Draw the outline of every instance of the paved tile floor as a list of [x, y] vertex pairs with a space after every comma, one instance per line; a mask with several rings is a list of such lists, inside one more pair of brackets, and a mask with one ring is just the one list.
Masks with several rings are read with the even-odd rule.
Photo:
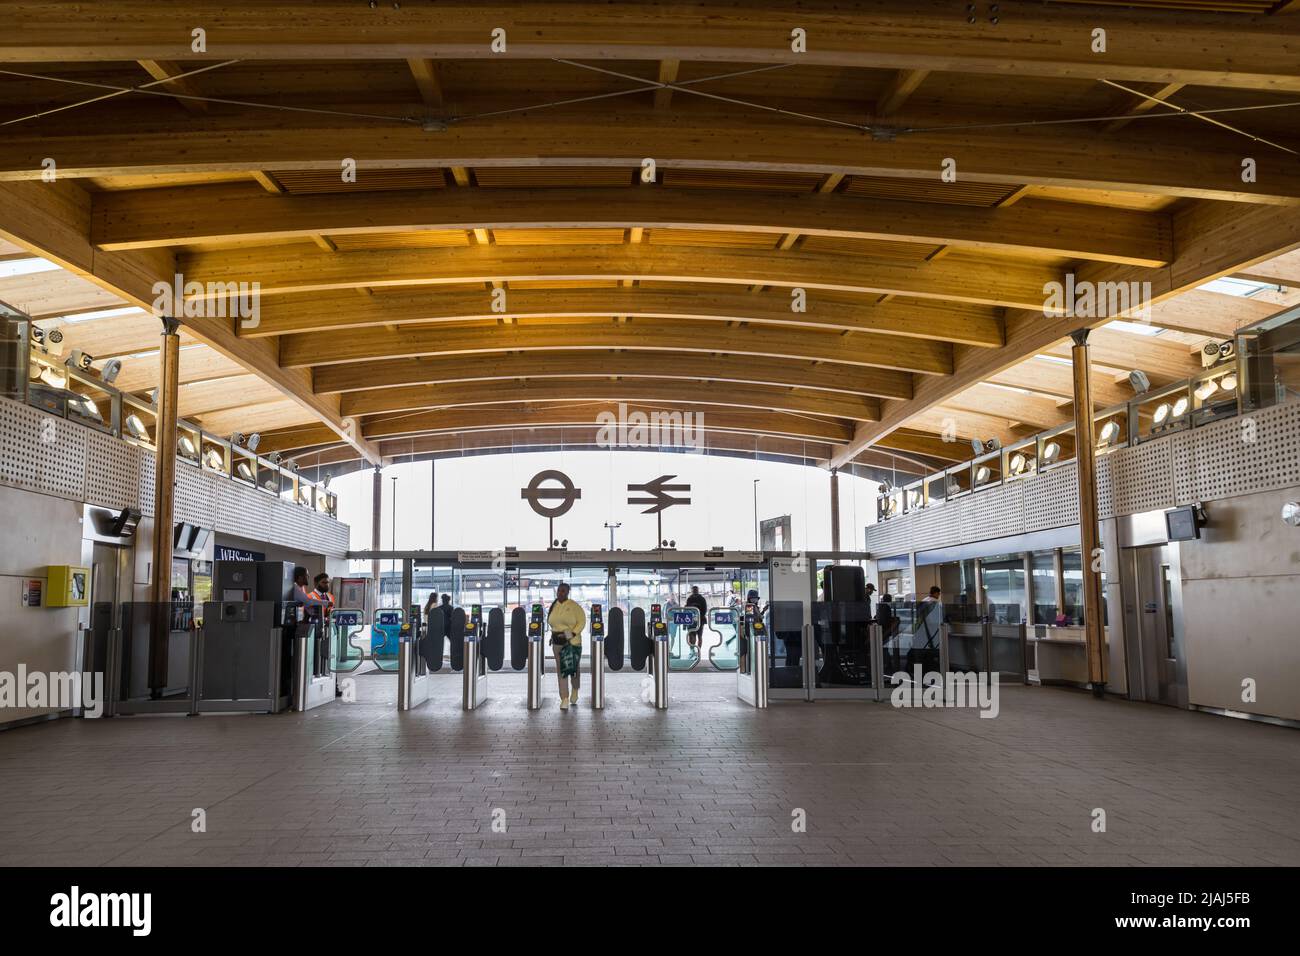
[[[395, 713], [395, 676], [362, 675], [358, 703], [333, 703], [306, 715], [131, 718], [59, 721], [0, 733], [0, 865], [126, 865], [863, 864], [877, 865], [1300, 864], [1300, 733], [1279, 727], [1090, 697], [1068, 689], [1004, 688], [1000, 717], [986, 720], [967, 710], [907, 710], [876, 703], [780, 703], [761, 713], [736, 702], [732, 675], [674, 675], [668, 712], [640, 702], [641, 674], [609, 674], [608, 710], [559, 712], [549, 673], [546, 707], [530, 715], [520, 674], [491, 675], [488, 701], [474, 714], [459, 710], [459, 675], [438, 676], [433, 700], [406, 714]], [[1095, 807], [1106, 811], [1106, 833], [1091, 831]], [[191, 830], [194, 809], [206, 812], [206, 833]], [[805, 814], [806, 831], [793, 832], [795, 811]]]

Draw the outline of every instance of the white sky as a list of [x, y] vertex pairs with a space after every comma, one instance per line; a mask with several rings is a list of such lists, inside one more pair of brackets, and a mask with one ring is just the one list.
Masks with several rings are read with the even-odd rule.
[[[700, 550], [717, 544], [729, 549], [754, 548], [754, 484], [756, 477], [759, 520], [791, 514], [793, 550], [829, 550], [831, 542], [829, 472], [820, 468], [729, 457], [630, 451], [570, 451], [522, 453], [446, 459], [437, 462], [437, 550], [491, 550], [508, 546], [526, 550], [544, 550], [548, 544], [546, 519], [534, 513], [519, 493], [539, 470], [557, 469], [569, 475], [583, 494], [567, 514], [555, 520], [555, 536], [568, 539], [570, 550], [596, 550], [610, 546], [606, 522], [623, 523], [615, 532], [615, 547], [647, 551], [656, 545], [656, 517], [640, 514], [644, 506], [627, 505], [627, 485], [670, 475], [692, 486], [692, 504], [668, 508], [663, 514], [665, 537], [675, 540], [680, 550]], [[393, 549], [393, 476], [398, 504], [397, 550], [435, 549], [431, 545], [430, 461], [395, 465], [385, 468], [381, 547]], [[330, 486], [339, 498], [339, 518], [351, 526], [351, 549], [368, 550], [371, 542], [372, 471], [365, 470], [336, 478]], [[878, 483], [845, 475], [840, 476], [841, 548], [862, 549], [864, 527], [873, 520]]]

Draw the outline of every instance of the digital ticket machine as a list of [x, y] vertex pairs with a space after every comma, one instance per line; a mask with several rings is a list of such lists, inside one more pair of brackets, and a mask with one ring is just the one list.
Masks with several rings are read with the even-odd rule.
[[603, 710], [605, 705], [605, 626], [602, 605], [594, 602], [590, 607], [589, 624], [591, 638], [590, 655], [590, 671], [592, 694], [592, 709]]
[[653, 655], [654, 703], [656, 709], [667, 709], [668, 704], [667, 691], [667, 675], [669, 667], [669, 631], [663, 617], [662, 606], [655, 602], [650, 609], [650, 635], [653, 646]]
[[527, 706], [530, 711], [540, 709], [542, 696], [542, 677], [544, 665], [544, 612], [542, 603], [533, 603], [530, 608], [527, 630], [528, 645], [527, 650]]
[[276, 712], [288, 706], [292, 697], [296, 632], [305, 625], [301, 606], [292, 601], [293, 564], [284, 562], [253, 562], [219, 561], [214, 563], [213, 601], [204, 604], [204, 626], [201, 639], [198, 712]]

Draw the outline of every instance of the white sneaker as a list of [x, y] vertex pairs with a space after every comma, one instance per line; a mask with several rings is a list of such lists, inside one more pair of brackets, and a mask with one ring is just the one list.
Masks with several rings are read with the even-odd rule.
[[568, 709], [569, 705], [569, 701], [567, 697], [561, 695], [560, 700], [560, 708], [562, 711]]
[[577, 704], [579, 697], [579, 689], [575, 687], [572, 691], [569, 699], [571, 704]]

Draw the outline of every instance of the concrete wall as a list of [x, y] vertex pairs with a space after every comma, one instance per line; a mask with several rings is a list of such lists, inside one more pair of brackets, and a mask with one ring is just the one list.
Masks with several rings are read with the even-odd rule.
[[[21, 589], [24, 578], [45, 579], [47, 565], [80, 565], [82, 561], [82, 507], [80, 503], [0, 486], [0, 524], [3, 528], [3, 545], [0, 549], [0, 671], [16, 675], [19, 662], [25, 664], [28, 672], [69, 672], [77, 669], [80, 629], [87, 612], [83, 609], [30, 608], [21, 605]], [[0, 726], [55, 711], [5, 707], [0, 710]], [[43, 603], [48, 599], [48, 582], [44, 582]]]
[[[1279, 518], [1284, 502], [1300, 500], [1300, 486], [1205, 503], [1209, 524], [1200, 540], [1180, 543], [1184, 621], [1184, 645], [1187, 659], [1189, 702], [1194, 705], [1300, 720], [1300, 529], [1285, 525]], [[1256, 703], [1242, 702], [1242, 680], [1253, 677], [1258, 687]]]

